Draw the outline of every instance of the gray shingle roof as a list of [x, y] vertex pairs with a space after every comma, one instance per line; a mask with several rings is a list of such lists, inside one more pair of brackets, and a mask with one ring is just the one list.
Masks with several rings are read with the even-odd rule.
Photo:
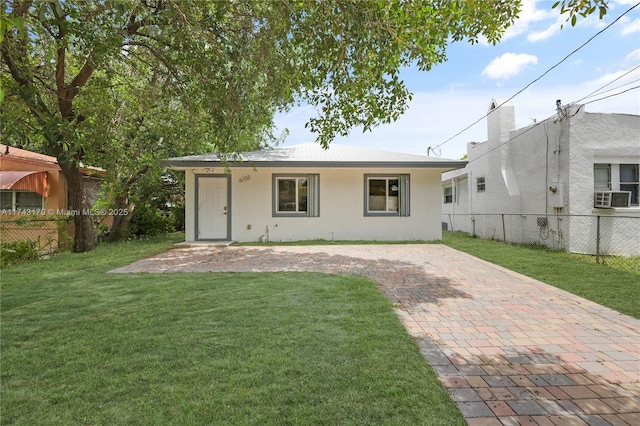
[[206, 154], [172, 158], [162, 161], [163, 166], [178, 168], [207, 167], [221, 166], [240, 167], [349, 167], [407, 167], [440, 168], [449, 170], [465, 167], [466, 161], [435, 158], [426, 156], [384, 151], [337, 144], [331, 144], [329, 148], [325, 150], [316, 142], [296, 145], [264, 149], [257, 151], [239, 153], [239, 158], [229, 158], [227, 163], [216, 154]]

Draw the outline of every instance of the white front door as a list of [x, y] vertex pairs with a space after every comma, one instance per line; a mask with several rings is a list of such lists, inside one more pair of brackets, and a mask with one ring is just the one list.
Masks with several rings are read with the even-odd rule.
[[225, 240], [229, 239], [228, 231], [230, 218], [229, 214], [230, 210], [228, 193], [229, 179], [227, 176], [198, 176], [196, 180], [197, 192], [196, 240]]

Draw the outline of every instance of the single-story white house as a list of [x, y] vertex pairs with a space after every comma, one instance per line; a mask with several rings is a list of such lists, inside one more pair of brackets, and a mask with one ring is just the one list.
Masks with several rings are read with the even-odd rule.
[[441, 174], [446, 171], [462, 168], [467, 162], [333, 144], [326, 151], [317, 142], [242, 153], [226, 162], [214, 154], [199, 155], [173, 158], [163, 161], [164, 166], [186, 172], [185, 242], [210, 241], [291, 241], [321, 239], [332, 240], [441, 240]]

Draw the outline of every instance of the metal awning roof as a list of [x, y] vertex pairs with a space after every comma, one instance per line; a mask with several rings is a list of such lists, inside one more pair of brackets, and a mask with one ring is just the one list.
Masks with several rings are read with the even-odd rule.
[[48, 197], [49, 187], [47, 180], [47, 171], [0, 171], [0, 190], [21, 190], [35, 192], [45, 197]]
[[226, 159], [214, 154], [208, 154], [171, 158], [161, 161], [162, 166], [183, 169], [197, 167], [308, 167], [355, 168], [373, 167], [380, 168], [434, 168], [444, 170], [462, 169], [467, 163], [466, 161], [436, 158], [418, 155], [383, 151], [331, 143], [328, 149], [324, 149], [317, 143], [304, 144], [273, 148], [267, 148], [257, 151], [239, 153]]

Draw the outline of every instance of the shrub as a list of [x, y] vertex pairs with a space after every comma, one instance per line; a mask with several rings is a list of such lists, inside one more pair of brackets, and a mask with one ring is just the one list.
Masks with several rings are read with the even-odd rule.
[[0, 266], [3, 268], [11, 265], [25, 262], [39, 258], [39, 248], [40, 244], [38, 239], [37, 241], [31, 240], [26, 240], [10, 242], [0, 242]]
[[175, 231], [185, 231], [185, 206], [184, 201], [180, 201], [171, 207], [171, 212], [174, 217], [174, 223]]
[[175, 231], [175, 218], [172, 212], [155, 208], [155, 207], [143, 204], [139, 206], [134, 210], [132, 219], [128, 229], [130, 236], [138, 238], [142, 236], [153, 236]]

